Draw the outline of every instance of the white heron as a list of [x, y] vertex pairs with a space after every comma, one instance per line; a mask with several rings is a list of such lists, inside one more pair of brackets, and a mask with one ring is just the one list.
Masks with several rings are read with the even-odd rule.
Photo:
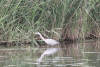
[[33, 33], [36, 34], [40, 35], [40, 37], [44, 42], [45, 40], [45, 44], [46, 43], [49, 45], [53, 46], [61, 43], [53, 39], [44, 39], [40, 33], [38, 32]]

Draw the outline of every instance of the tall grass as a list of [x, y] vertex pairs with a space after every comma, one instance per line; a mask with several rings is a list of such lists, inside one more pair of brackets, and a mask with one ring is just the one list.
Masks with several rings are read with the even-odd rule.
[[34, 37], [33, 33], [37, 31], [41, 32], [44, 36], [48, 37], [48, 34], [50, 38], [55, 38], [53, 39], [59, 40], [60, 37], [62, 40], [67, 39], [75, 40], [76, 39], [81, 39], [79, 38], [85, 39], [85, 37], [89, 37], [90, 35], [90, 34], [95, 36], [98, 37], [99, 35], [99, 24], [100, 18], [99, 14], [100, 8], [99, 10], [100, 5], [100, 1], [98, 0], [63, 0], [5, 0], [1, 0], [0, 3], [0, 42], [9, 42], [16, 41], [16, 43], [18, 43], [22, 44], [21, 41], [28, 41], [32, 43], [35, 43], [38, 47], [38, 45]]

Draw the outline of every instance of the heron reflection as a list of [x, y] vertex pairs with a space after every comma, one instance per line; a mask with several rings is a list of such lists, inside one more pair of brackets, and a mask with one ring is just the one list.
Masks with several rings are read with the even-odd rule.
[[51, 55], [55, 53], [60, 49], [58, 48], [49, 48], [45, 51], [44, 52], [38, 60], [38, 62], [41, 62], [43, 57], [46, 55]]

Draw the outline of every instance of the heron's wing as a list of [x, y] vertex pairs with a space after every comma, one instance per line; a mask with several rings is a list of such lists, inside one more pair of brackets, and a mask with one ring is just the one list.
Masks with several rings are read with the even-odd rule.
[[59, 42], [53, 39], [45, 39], [45, 42], [49, 44], [61, 44]]

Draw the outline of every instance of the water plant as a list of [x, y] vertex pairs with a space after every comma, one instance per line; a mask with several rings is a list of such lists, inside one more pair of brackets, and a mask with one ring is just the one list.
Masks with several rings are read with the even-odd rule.
[[82, 40], [94, 38], [99, 38], [99, 32], [100, 12], [100, 1], [98, 0], [62, 0], [1, 0], [0, 3], [0, 44], [7, 42], [8, 43], [14, 42], [17, 44], [21, 44], [31, 42], [34, 46], [34, 42], [38, 47], [38, 45], [34, 37], [33, 33], [37, 31], [41, 32], [45, 37], [49, 37], [58, 40], [72, 40], [70, 41], [77, 40]]

